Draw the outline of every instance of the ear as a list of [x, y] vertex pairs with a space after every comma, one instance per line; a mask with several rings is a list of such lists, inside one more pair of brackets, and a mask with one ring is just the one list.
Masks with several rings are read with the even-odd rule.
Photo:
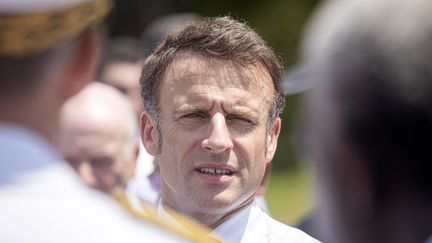
[[76, 43], [73, 43], [73, 47], [66, 65], [63, 78], [64, 82], [61, 88], [61, 99], [64, 101], [78, 93], [83, 87], [93, 79], [95, 71], [99, 62], [100, 52], [101, 36], [96, 30], [90, 29], [81, 34]]
[[266, 162], [269, 163], [270, 163], [273, 158], [274, 155], [277, 147], [277, 143], [281, 128], [281, 120], [279, 117], [275, 119], [275, 120], [271, 126], [269, 132], [268, 130], [266, 145]]
[[156, 155], [158, 151], [158, 139], [159, 141], [156, 124], [155, 122], [148, 113], [144, 112], [143, 112], [140, 117], [140, 133], [142, 142], [148, 153], [153, 156], [157, 156]]

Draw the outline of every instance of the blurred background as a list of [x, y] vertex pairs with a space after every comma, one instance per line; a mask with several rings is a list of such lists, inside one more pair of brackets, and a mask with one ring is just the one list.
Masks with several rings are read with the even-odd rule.
[[[194, 13], [204, 17], [230, 15], [235, 18], [248, 22], [270, 45], [283, 61], [284, 66], [288, 69], [298, 61], [298, 49], [302, 31], [309, 15], [317, 4], [319, 0], [251, 0], [247, 1], [235, 0], [202, 1], [197, 0], [114, 0], [116, 6], [107, 21], [107, 32], [110, 37], [129, 37], [142, 38], [143, 32], [154, 20], [163, 15], [178, 13]], [[290, 94], [286, 98], [286, 108], [282, 116], [282, 131], [273, 165], [273, 169], [266, 195], [267, 202], [271, 215], [275, 218], [290, 225], [294, 225], [305, 216], [315, 203], [313, 192], [312, 172], [308, 162], [300, 157], [298, 127], [302, 125], [298, 121], [299, 112], [298, 108], [300, 94]]]

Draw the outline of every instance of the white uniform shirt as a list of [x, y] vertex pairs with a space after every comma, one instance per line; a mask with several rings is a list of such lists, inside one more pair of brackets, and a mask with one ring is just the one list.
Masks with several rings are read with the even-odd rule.
[[253, 242], [266, 243], [264, 242], [273, 243], [316, 243], [320, 242], [298, 229], [293, 228], [277, 221], [272, 218], [267, 214], [255, 203], [254, 203], [240, 212], [220, 225], [214, 230], [214, 234], [219, 235], [224, 239], [225, 239], [229, 242], [236, 243], [248, 243]]
[[0, 242], [17, 243], [35, 242], [54, 243], [87, 242], [92, 243], [101, 242], [105, 243], [114, 242], [187, 242], [149, 222], [140, 221], [126, 214], [123, 209], [107, 196], [92, 190], [84, 186], [74, 172], [60, 158], [48, 144], [36, 134], [29, 130], [6, 124], [0, 122]]

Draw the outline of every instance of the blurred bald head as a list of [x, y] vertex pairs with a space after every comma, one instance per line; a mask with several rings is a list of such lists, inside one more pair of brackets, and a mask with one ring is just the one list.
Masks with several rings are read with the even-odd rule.
[[397, 0], [349, 0], [330, 1], [317, 12], [308, 29], [303, 48], [303, 55], [311, 71], [309, 78], [316, 83], [309, 99], [308, 115], [311, 153], [317, 163], [325, 220], [321, 225], [325, 225], [330, 236], [327, 242], [425, 242], [432, 233], [432, 184], [430, 178], [431, 164], [430, 141], [432, 134], [432, 23], [432, 1], [416, 0], [411, 1]]
[[88, 85], [79, 93], [66, 102], [62, 109], [60, 119], [59, 144], [60, 151], [66, 159], [79, 174], [86, 184], [107, 193], [118, 187], [124, 188], [128, 180], [132, 177], [135, 167], [138, 146], [136, 138], [137, 128], [136, 120], [132, 106], [126, 97], [114, 88], [104, 84], [93, 82]]

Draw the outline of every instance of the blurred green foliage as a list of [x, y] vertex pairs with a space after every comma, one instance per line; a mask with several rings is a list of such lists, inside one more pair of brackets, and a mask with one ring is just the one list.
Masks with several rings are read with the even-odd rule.
[[315, 201], [313, 185], [313, 170], [307, 166], [305, 167], [299, 167], [289, 171], [273, 171], [270, 180], [265, 196], [270, 213], [274, 218], [289, 225], [294, 226], [299, 223], [300, 220], [317, 204]]

